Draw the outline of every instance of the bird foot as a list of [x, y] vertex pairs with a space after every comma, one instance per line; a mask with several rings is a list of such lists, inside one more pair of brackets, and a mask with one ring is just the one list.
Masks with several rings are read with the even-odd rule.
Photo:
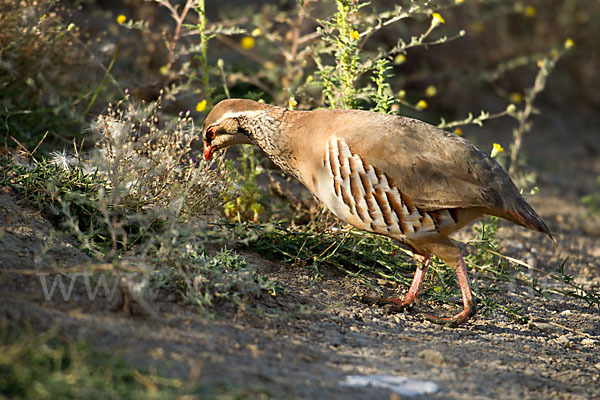
[[394, 298], [381, 297], [361, 296], [358, 300], [365, 304], [381, 306], [392, 305], [388, 310], [391, 312], [401, 312], [407, 309], [411, 309], [414, 304], [414, 299], [410, 300], [402, 300]]
[[445, 326], [451, 327], [455, 327], [467, 321], [471, 317], [475, 315], [477, 310], [476, 306], [474, 303], [468, 307], [465, 307], [463, 311], [457, 314], [452, 317], [437, 317], [430, 315], [424, 314], [423, 317], [430, 322], [440, 325]]
[[393, 313], [402, 312], [406, 310], [412, 310], [415, 300], [414, 298], [410, 299], [406, 299], [402, 300], [394, 298], [383, 298], [384, 304], [390, 304], [391, 306], [388, 311]]
[[[415, 303], [415, 299], [406, 299], [402, 300], [394, 298], [364, 296], [360, 296], [355, 299], [367, 305], [390, 306], [387, 310], [391, 313], [404, 312], [402, 311], [412, 310]], [[426, 314], [420, 314], [424, 319], [438, 325], [453, 327], [460, 325], [476, 314], [477, 308], [474, 300], [470, 306], [465, 307], [463, 311], [451, 317], [437, 317]]]

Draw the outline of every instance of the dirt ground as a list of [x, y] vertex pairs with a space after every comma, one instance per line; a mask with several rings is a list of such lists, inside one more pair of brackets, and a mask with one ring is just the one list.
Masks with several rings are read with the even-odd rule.
[[[207, 314], [168, 298], [154, 302], [159, 318], [135, 317], [114, 311], [110, 301], [100, 294], [93, 302], [86, 297], [84, 284], [77, 283], [68, 302], [55, 294], [50, 302], [45, 300], [39, 276], [15, 271], [42, 269], [56, 262], [65, 267], [87, 264], [90, 260], [65, 240], [58, 238], [43, 250], [52, 226], [39, 213], [20, 204], [13, 194], [4, 190], [0, 196], [0, 319], [30, 324], [39, 331], [56, 325], [64, 335], [85, 337], [99, 348], [121, 354], [135, 366], [154, 366], [165, 374], [185, 378], [192, 374], [205, 384], [223, 383], [264, 388], [275, 398], [330, 399], [364, 399], [405, 398], [387, 389], [372, 387], [355, 388], [339, 384], [349, 375], [387, 374], [436, 383], [436, 392], [422, 395], [418, 398], [447, 399], [549, 398], [572, 399], [600, 398], [600, 311], [587, 306], [585, 302], [563, 297], [543, 298], [522, 287], [506, 286], [506, 293], [496, 298], [504, 304], [524, 307], [522, 313], [533, 321], [528, 324], [518, 324], [502, 312], [479, 314], [459, 328], [442, 328], [420, 319], [415, 312], [390, 314], [384, 309], [359, 303], [354, 297], [368, 292], [359, 282], [334, 270], [322, 269], [323, 279], [311, 283], [309, 270], [283, 265], [243, 250], [242, 256], [285, 286], [285, 293], [276, 297], [263, 296], [240, 311], [221, 305]], [[553, 112], [543, 112], [526, 141], [525, 153], [538, 175], [539, 193], [529, 200], [560, 238], [556, 249], [541, 235], [504, 223], [499, 232], [503, 252], [552, 272], [567, 257], [566, 270], [579, 282], [600, 287], [600, 222], [587, 217], [579, 198], [599, 188], [594, 181], [600, 174], [600, 124], [592, 118], [563, 120]], [[491, 123], [488, 137], [477, 138], [482, 147], [502, 137]], [[433, 309], [437, 314], [457, 312], [430, 301], [415, 307]], [[397, 288], [400, 297], [407, 288]]]

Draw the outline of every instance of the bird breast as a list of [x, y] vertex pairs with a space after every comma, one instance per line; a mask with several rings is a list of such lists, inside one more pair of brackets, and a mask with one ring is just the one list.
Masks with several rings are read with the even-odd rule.
[[410, 241], [438, 234], [440, 229], [456, 224], [456, 219], [451, 210], [441, 210], [425, 211], [414, 205], [411, 201], [385, 172], [369, 163], [358, 154], [353, 154], [344, 139], [332, 137], [327, 141], [317, 177], [316, 193], [320, 200], [339, 218], [357, 228], [389, 236], [402, 241]]

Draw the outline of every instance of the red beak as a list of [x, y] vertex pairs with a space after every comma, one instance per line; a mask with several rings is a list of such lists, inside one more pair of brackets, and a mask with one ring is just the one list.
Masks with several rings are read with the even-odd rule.
[[210, 161], [213, 155], [216, 150], [216, 146], [212, 145], [209, 145], [205, 140], [204, 142], [203, 153], [205, 161]]

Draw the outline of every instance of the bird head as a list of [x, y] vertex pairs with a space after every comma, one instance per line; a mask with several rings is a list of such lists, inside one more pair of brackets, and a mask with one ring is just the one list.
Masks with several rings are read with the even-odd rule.
[[204, 145], [203, 152], [205, 160], [209, 161], [216, 150], [220, 150], [236, 144], [249, 144], [253, 143], [251, 139], [252, 134], [242, 123], [262, 108], [262, 104], [250, 100], [234, 99], [220, 101], [210, 112], [203, 124], [202, 135]]

